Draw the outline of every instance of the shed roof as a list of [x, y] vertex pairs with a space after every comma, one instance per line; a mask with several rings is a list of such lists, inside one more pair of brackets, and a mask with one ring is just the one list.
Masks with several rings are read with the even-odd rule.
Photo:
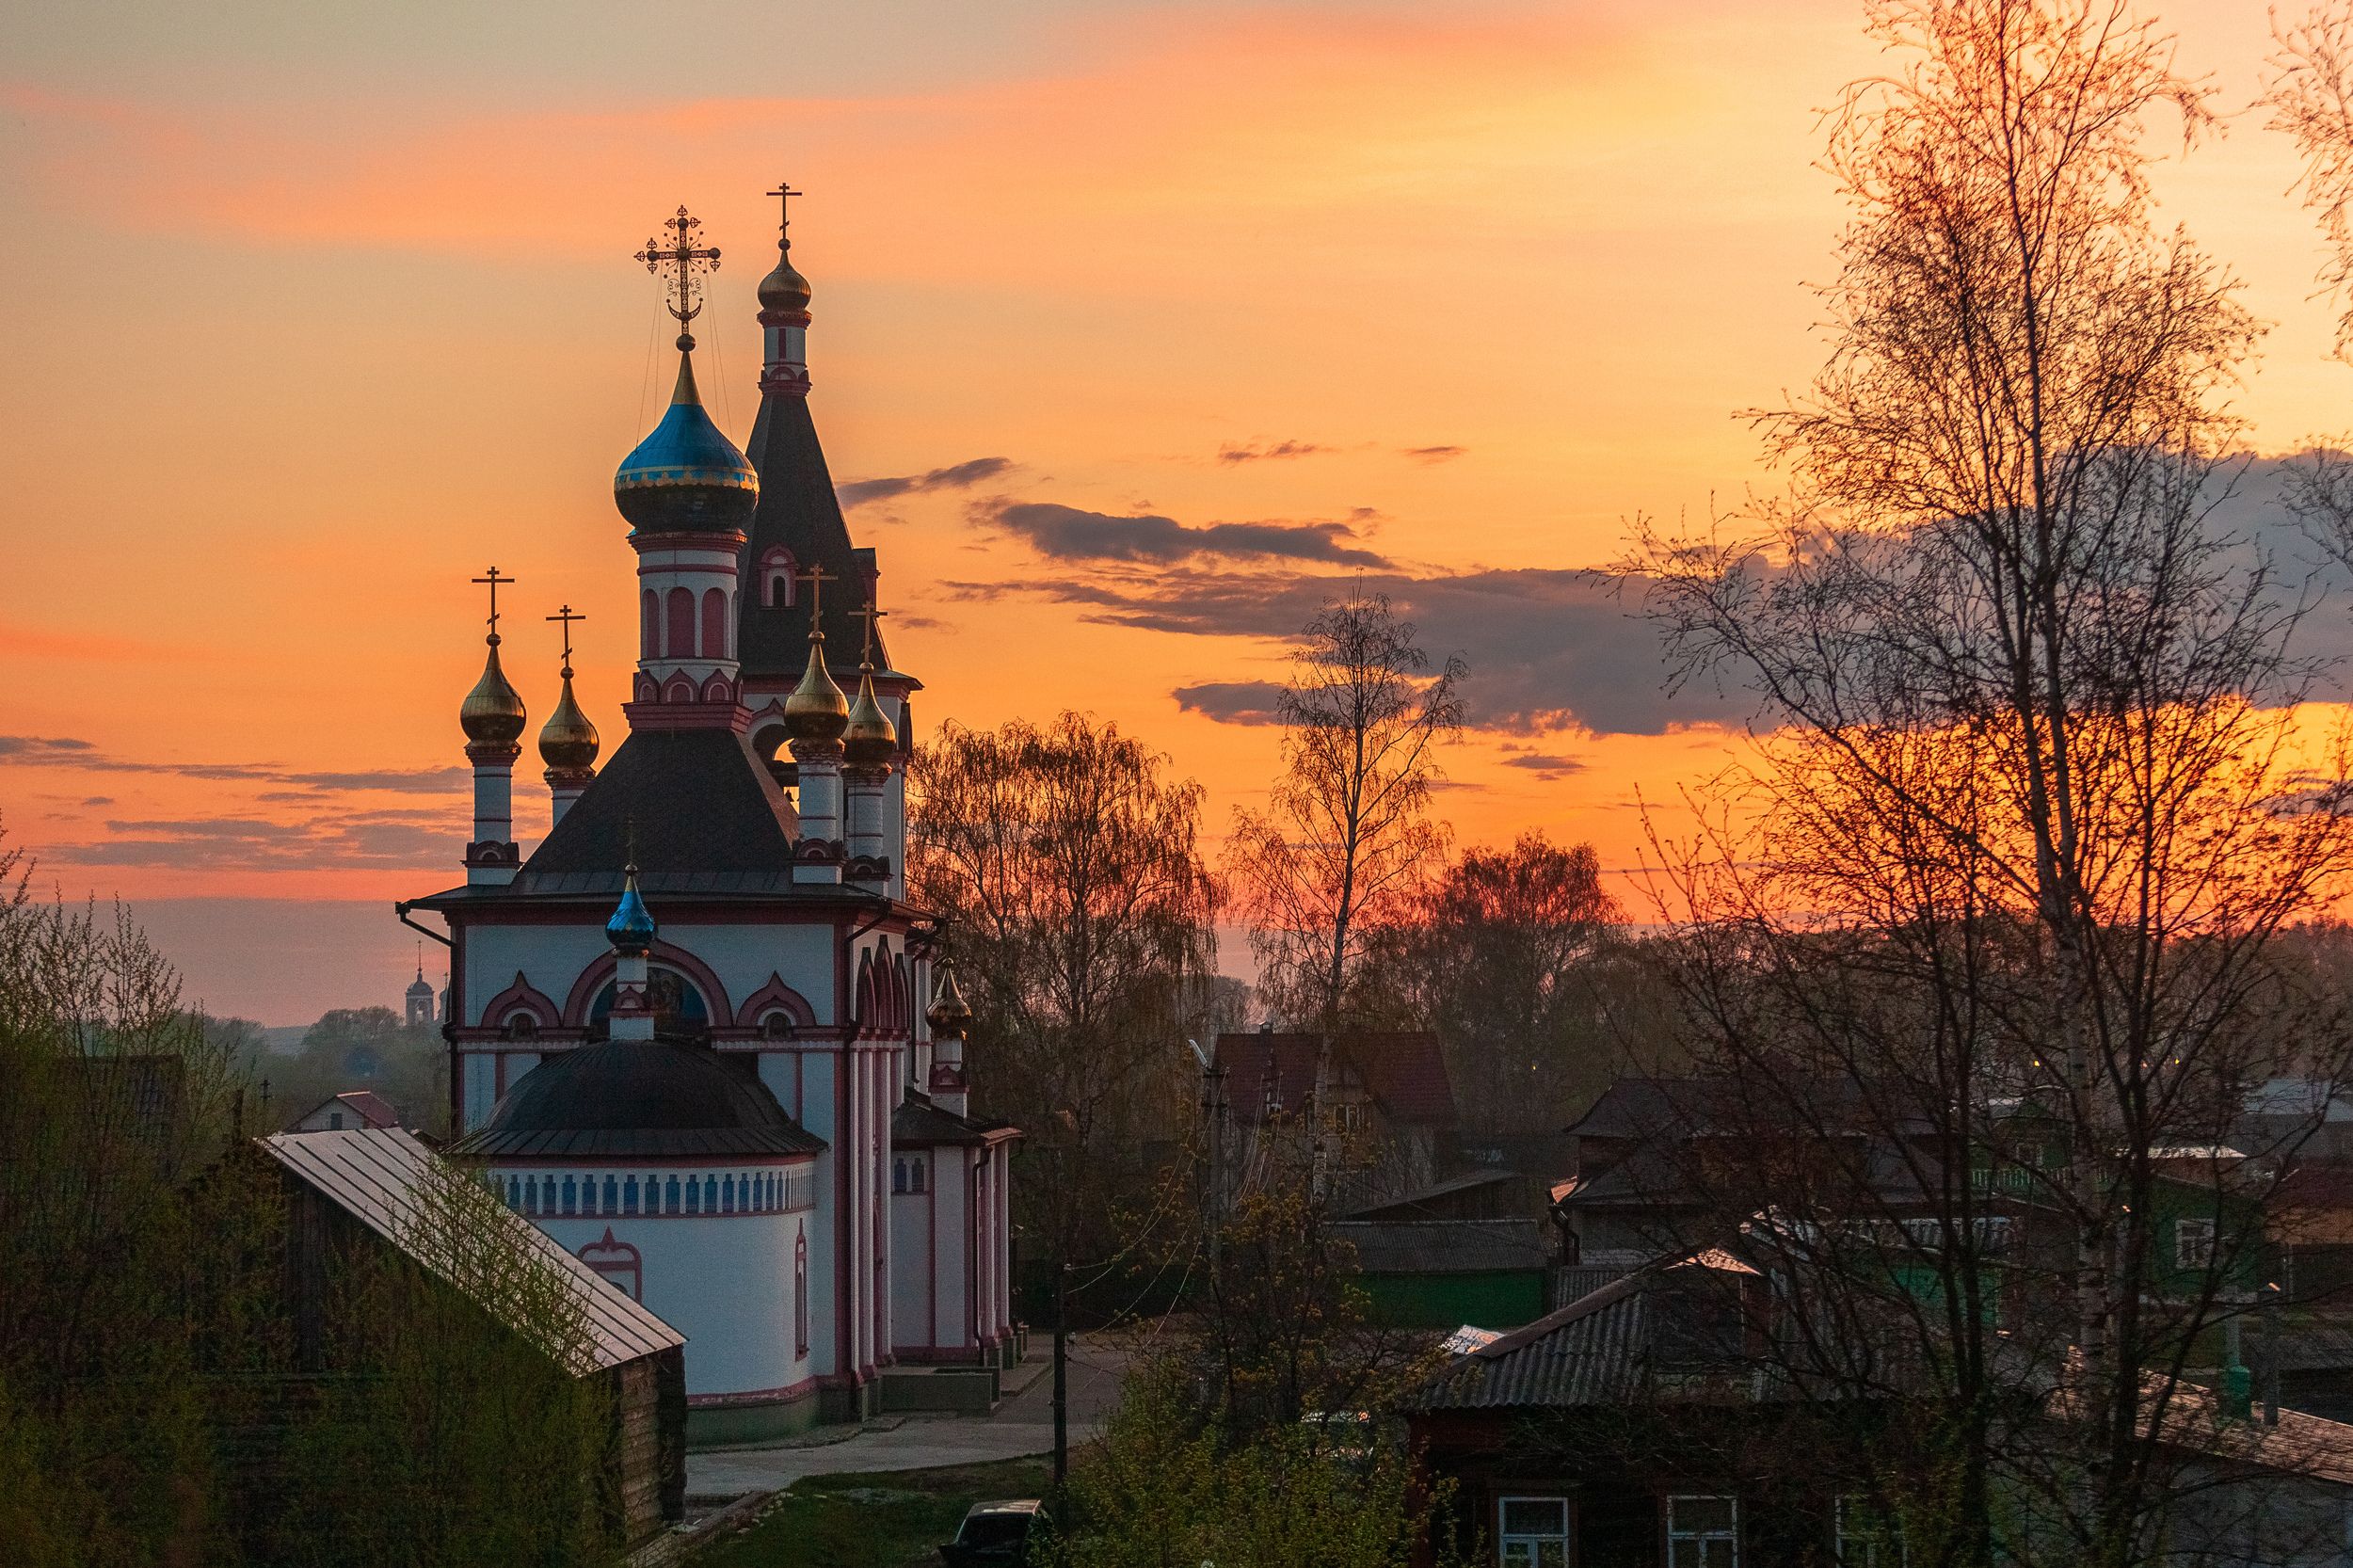
[[[426, 1212], [427, 1182], [470, 1179], [405, 1129], [368, 1129], [274, 1134], [255, 1141], [288, 1173], [436, 1275], [472, 1297], [466, 1280], [455, 1276], [438, 1249], [420, 1247], [417, 1231]], [[523, 1217], [487, 1202], [459, 1211], [485, 1230], [468, 1238], [535, 1254], [565, 1281], [580, 1309], [597, 1370], [684, 1345], [684, 1336], [611, 1284]], [[505, 1303], [493, 1297], [480, 1304], [520, 1333], [526, 1326], [502, 1315]]]

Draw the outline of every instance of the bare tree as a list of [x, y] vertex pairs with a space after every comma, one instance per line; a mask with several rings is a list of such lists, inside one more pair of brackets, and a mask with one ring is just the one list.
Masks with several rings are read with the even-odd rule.
[[[1833, 116], [1827, 163], [1852, 208], [1836, 280], [1822, 289], [1833, 348], [1806, 398], [1756, 415], [1790, 488], [1699, 540], [1643, 533], [1631, 563], [1686, 671], [1722, 669], [1753, 688], [1768, 727], [1752, 767], [1704, 791], [1707, 830], [1679, 859], [1677, 894], [1697, 920], [1680, 969], [1705, 1056], [1737, 1084], [1732, 1101], [1801, 1136], [1760, 1145], [1789, 1157], [1717, 1179], [1757, 1217], [1775, 1205], [1829, 1237], [1819, 1219], [1897, 1219], [1859, 1159], [1913, 1160], [1896, 1182], [1940, 1271], [1934, 1291], [1895, 1291], [1878, 1230], [1869, 1265], [1792, 1271], [1918, 1306], [1909, 1368], [1932, 1368], [1948, 1414], [1944, 1560], [1978, 1563], [2024, 1545], [1998, 1533], [2000, 1488], [2023, 1489], [2071, 1562], [2145, 1561], [2172, 1520], [2179, 1465], [2153, 1433], [2200, 1333], [2222, 1315], [2234, 1264], [2219, 1247], [2189, 1288], [2153, 1301], [2169, 1148], [2219, 1143], [2253, 1081], [2288, 1059], [2344, 1064], [2342, 1025], [2297, 997], [2265, 954], [2281, 929], [2326, 910], [2353, 864], [2342, 765], [2307, 773], [2295, 709], [2315, 672], [2289, 648], [2302, 604], [2254, 551], [2211, 525], [2239, 431], [2221, 400], [2257, 336], [2224, 268], [2150, 221], [2147, 141], [2163, 115], [2194, 141], [2213, 121], [2202, 90], [2174, 70], [2171, 40], [2114, 0], [1878, 0], [1868, 26], [1899, 64], [1849, 88]], [[1985, 1301], [1986, 1187], [2010, 1135], [2039, 1119], [2048, 1156], [2008, 1162], [2061, 1230], [2046, 1334], [1997, 1349]], [[2028, 1349], [2073, 1413], [2072, 1447], [2003, 1447], [1990, 1411]], [[1822, 1335], [1828, 1348], [1882, 1347], [1875, 1334]], [[2204, 1173], [2218, 1211], [2238, 1171]]]
[[1309, 622], [1278, 711], [1286, 728], [1280, 775], [1265, 812], [1237, 811], [1228, 857], [1261, 971], [1261, 991], [1295, 1021], [1329, 1032], [1346, 1019], [1360, 960], [1373, 931], [1406, 920], [1428, 870], [1446, 847], [1445, 829], [1428, 816], [1432, 786], [1441, 776], [1437, 752], [1460, 728], [1462, 710], [1457, 689], [1468, 667], [1452, 656], [1433, 675], [1412, 624], [1397, 618], [1385, 595], [1329, 603]]
[[1191, 1010], [1209, 1005], [1220, 888], [1198, 854], [1199, 785], [1164, 777], [1167, 760], [1108, 725], [1067, 712], [1043, 729], [1016, 720], [987, 732], [949, 726], [912, 762], [910, 896], [946, 918], [946, 949], [962, 969], [975, 1013], [976, 1096], [988, 1109], [1016, 1121], [1046, 1158], [1016, 1192], [1066, 1257], [1107, 1222], [1147, 1138], [1173, 1138], [1189, 1093], [1183, 1068]]
[[[2348, 284], [2353, 284], [2353, 7], [2338, 4], [2316, 8], [2297, 24], [2282, 25], [2274, 18], [2275, 53], [2270, 61], [2263, 103], [2271, 110], [2270, 127], [2290, 136], [2306, 163], [2301, 184], [2307, 204], [2315, 211], [2331, 253], [2318, 279], [2329, 296], [2345, 302]], [[2336, 351], [2341, 358], [2353, 351], [2353, 302], [2339, 318]]]

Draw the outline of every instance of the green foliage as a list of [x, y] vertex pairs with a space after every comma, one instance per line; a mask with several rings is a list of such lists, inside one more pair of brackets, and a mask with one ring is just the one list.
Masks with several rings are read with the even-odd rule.
[[696, 1558], [696, 1568], [898, 1568], [937, 1562], [937, 1544], [952, 1538], [969, 1507], [976, 1502], [1042, 1496], [1050, 1482], [1050, 1470], [1042, 1460], [1023, 1459], [996, 1464], [920, 1471], [809, 1477], [792, 1486], [753, 1527]]
[[[1055, 1568], [1405, 1568], [1445, 1496], [1417, 1494], [1402, 1448], [1379, 1438], [1335, 1442], [1327, 1423], [1267, 1427], [1244, 1443], [1227, 1445], [1207, 1424], [1184, 1382], [1162, 1368], [1137, 1376], [1104, 1438], [1074, 1473], [1064, 1534], [1041, 1555]], [[1440, 1568], [1459, 1560], [1441, 1549]]]

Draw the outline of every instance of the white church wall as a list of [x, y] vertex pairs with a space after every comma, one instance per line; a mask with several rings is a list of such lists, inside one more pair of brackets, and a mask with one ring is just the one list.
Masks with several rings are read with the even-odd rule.
[[465, 940], [463, 1021], [476, 1028], [495, 1023], [483, 1015], [488, 1003], [509, 987], [520, 970], [529, 984], [561, 1008], [581, 973], [610, 952], [600, 921], [575, 926], [527, 926], [471, 925]]
[[797, 1357], [793, 1305], [793, 1247], [801, 1212], [697, 1217], [538, 1218], [544, 1231], [575, 1254], [611, 1233], [616, 1241], [636, 1248], [642, 1258], [644, 1304], [687, 1337], [684, 1365], [688, 1397], [757, 1394], [785, 1390], [810, 1378], [814, 1357]]
[[922, 1351], [935, 1345], [933, 1272], [936, 1266], [934, 1193], [927, 1185], [923, 1191], [894, 1193], [889, 1201], [893, 1241], [892, 1338], [895, 1349]]
[[970, 1346], [968, 1278], [971, 1264], [968, 1229], [970, 1195], [967, 1177], [968, 1152], [960, 1148], [942, 1148], [933, 1163], [934, 1206], [937, 1220], [934, 1241], [936, 1262], [932, 1281], [938, 1346]]
[[835, 1017], [833, 936], [830, 924], [778, 925], [775, 924], [715, 925], [676, 924], [664, 928], [664, 937], [691, 952], [715, 973], [728, 992], [728, 1006], [738, 1009], [775, 974], [807, 1000], [822, 1023]]
[[488, 1053], [468, 1053], [461, 1057], [461, 1109], [465, 1127], [472, 1129], [487, 1119], [496, 1100], [496, 1057]]

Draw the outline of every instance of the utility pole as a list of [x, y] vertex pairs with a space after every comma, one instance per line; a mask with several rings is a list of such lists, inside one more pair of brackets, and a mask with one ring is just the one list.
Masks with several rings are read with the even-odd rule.
[[1067, 1320], [1066, 1292], [1068, 1262], [1058, 1256], [1055, 1265], [1052, 1386], [1053, 1445], [1053, 1480], [1058, 1500], [1065, 1484], [1068, 1459], [1066, 1365], [1067, 1361]]

